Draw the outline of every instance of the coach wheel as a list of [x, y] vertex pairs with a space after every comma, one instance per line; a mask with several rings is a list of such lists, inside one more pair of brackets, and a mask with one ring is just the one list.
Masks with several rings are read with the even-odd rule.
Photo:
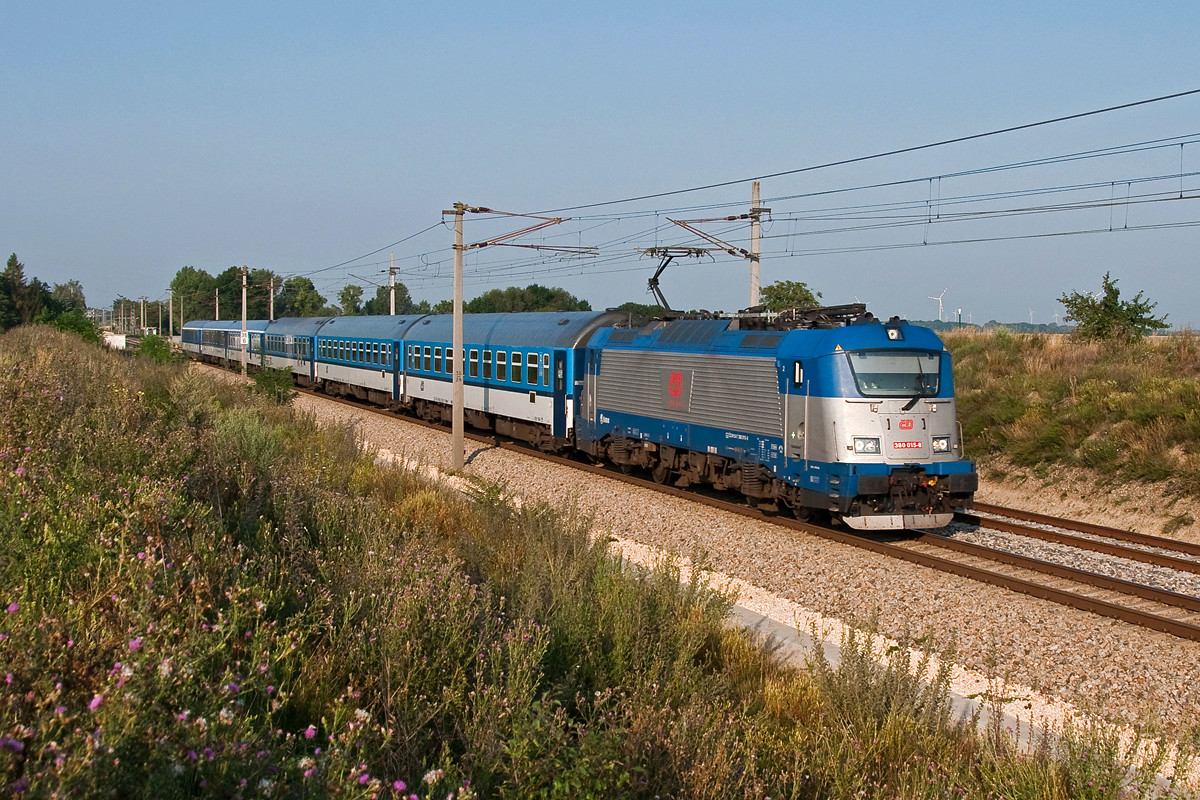
[[632, 474], [633, 470], [633, 464], [620, 464], [619, 466], [622, 473], [626, 475]]
[[666, 466], [661, 464], [652, 469], [651, 476], [655, 483], [660, 484], [664, 484], [669, 476], [670, 474], [670, 469]]

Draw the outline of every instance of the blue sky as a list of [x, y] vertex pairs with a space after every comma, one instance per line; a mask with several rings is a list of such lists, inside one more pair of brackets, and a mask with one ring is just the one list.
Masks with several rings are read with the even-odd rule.
[[[19, 255], [30, 274], [55, 283], [78, 278], [94, 306], [122, 296], [159, 298], [180, 266], [193, 265], [216, 273], [234, 264], [309, 275], [331, 300], [342, 284], [376, 280], [392, 251], [415, 298], [448, 298], [451, 231], [443, 226], [342, 268], [326, 269], [433, 226], [455, 201], [524, 213], [612, 200], [810, 166], [1200, 88], [1200, 20], [1193, 3], [860, 3], [739, 6], [727, 3], [485, 4], [46, 3], [0, 5], [6, 52], [0, 66], [0, 248]], [[1050, 321], [1063, 291], [1096, 290], [1109, 270], [1128, 294], [1143, 289], [1176, 324], [1200, 323], [1200, 227], [1160, 227], [1200, 220], [1200, 200], [1164, 200], [1180, 187], [1180, 146], [937, 181], [935, 176], [1200, 132], [1199, 95], [913, 154], [764, 181], [762, 194], [775, 219], [764, 228], [763, 282], [802, 279], [833, 303], [863, 300], [879, 315], [934, 318], [943, 288], [947, 313], [961, 308], [965, 318]], [[644, 283], [656, 265], [636, 251], [657, 244], [700, 244], [666, 222], [744, 212], [750, 197], [749, 182], [716, 190], [574, 212], [575, 219], [528, 242], [599, 246], [592, 259], [493, 247], [467, 256], [468, 298], [496, 285], [557, 284], [601, 307], [630, 300], [650, 302]], [[667, 270], [663, 290], [675, 307], [733, 310], [746, 305], [747, 267], [736, 258], [720, 257]], [[521, 220], [467, 218], [468, 242], [524, 227]], [[798, 195], [930, 176], [898, 187], [804, 197]], [[1200, 172], [1200, 141], [1182, 147], [1183, 172]], [[744, 247], [745, 227], [708, 224], [705, 228]], [[996, 215], [1066, 202], [1087, 206], [1080, 210]], [[950, 222], [954, 209], [997, 218]], [[1029, 191], [1084, 184], [1092, 188], [1048, 194]], [[909, 216], [916, 225], [865, 229]], [[1200, 178], [1183, 176], [1184, 193], [1195, 195]], [[1113, 233], [1048, 236], [1111, 226]]]

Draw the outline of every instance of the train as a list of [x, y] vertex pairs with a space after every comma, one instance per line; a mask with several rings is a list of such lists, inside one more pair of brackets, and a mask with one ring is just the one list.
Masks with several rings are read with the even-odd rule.
[[790, 511], [803, 520], [821, 514], [860, 531], [943, 527], [957, 510], [970, 508], [979, 483], [975, 464], [964, 457], [961, 426], [957, 422], [950, 355], [935, 332], [895, 317], [885, 322], [855, 304], [770, 314], [682, 315], [638, 321], [622, 310], [464, 315], [464, 346], [456, 358], [452, 345], [453, 315], [339, 316], [248, 321], [190, 321], [183, 325], [182, 347], [191, 358], [227, 366], [247, 361], [251, 368], [290, 368], [297, 384], [337, 396], [353, 397], [430, 421], [449, 422], [456, 359], [463, 371], [465, 423], [475, 428], [524, 441], [547, 452], [572, 453], [631, 471], [644, 469], [654, 481], [682, 487], [701, 485], [742, 494], [751, 505]]

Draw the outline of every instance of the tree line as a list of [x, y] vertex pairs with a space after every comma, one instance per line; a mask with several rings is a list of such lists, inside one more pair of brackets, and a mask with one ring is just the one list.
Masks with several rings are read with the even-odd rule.
[[0, 330], [6, 331], [17, 326], [38, 323], [52, 324], [62, 329], [77, 332], [92, 341], [100, 341], [97, 329], [87, 315], [87, 307], [82, 286], [76, 279], [52, 286], [34, 277], [26, 279], [25, 266], [14, 253], [8, 258], [5, 269], [0, 275]]

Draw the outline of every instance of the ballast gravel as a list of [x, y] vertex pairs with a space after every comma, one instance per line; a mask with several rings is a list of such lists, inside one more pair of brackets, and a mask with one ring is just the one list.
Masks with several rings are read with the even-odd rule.
[[[1180, 639], [903, 562], [499, 448], [467, 440], [467, 472], [506, 485], [520, 496], [557, 505], [574, 503], [594, 517], [598, 530], [635, 544], [687, 558], [700, 554], [712, 570], [730, 577], [740, 596], [755, 595], [759, 612], [804, 631], [828, 621], [861, 621], [876, 617], [880, 633], [892, 637], [930, 632], [942, 643], [955, 639], [959, 666], [976, 675], [958, 689], [970, 692], [982, 674], [1014, 699], [1005, 710], [1032, 723], [1057, 715], [1052, 709], [1071, 708], [1134, 724], [1152, 722], [1172, 728], [1200, 724], [1200, 643]], [[364, 444], [431, 467], [448, 469], [450, 436], [390, 415], [360, 410], [304, 394], [295, 402], [322, 422], [354, 422]]]

